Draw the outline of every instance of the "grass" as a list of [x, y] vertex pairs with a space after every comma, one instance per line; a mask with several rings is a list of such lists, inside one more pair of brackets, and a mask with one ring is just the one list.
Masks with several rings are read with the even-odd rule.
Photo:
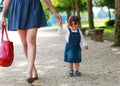
[[[107, 26], [106, 27], [105, 22], [109, 20], [107, 19], [94, 19], [95, 30], [96, 29], [101, 29], [99, 28], [104, 27], [104, 38], [102, 39], [112, 41], [114, 40], [114, 27], [112, 26]], [[89, 27], [88, 20], [81, 20], [81, 23], [82, 27], [87, 29], [86, 33], [88, 33], [89, 28], [88, 30]], [[67, 25], [68, 24], [63, 24], [63, 27], [66, 27]]]
[[[95, 30], [96, 29], [98, 29], [103, 28], [104, 30], [104, 38], [102, 39], [112, 41], [114, 40], [114, 26], [106, 26], [105, 23], [108, 19], [94, 19]], [[88, 29], [89, 25], [88, 26], [88, 21], [86, 20], [82, 21], [81, 20], [82, 27], [83, 27]]]

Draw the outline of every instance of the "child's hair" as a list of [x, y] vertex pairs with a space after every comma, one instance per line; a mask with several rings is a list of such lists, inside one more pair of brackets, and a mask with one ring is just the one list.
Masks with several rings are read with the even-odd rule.
[[70, 16], [68, 20], [68, 26], [72, 26], [74, 23], [74, 25], [78, 23], [79, 25], [80, 23], [80, 18], [77, 16]]

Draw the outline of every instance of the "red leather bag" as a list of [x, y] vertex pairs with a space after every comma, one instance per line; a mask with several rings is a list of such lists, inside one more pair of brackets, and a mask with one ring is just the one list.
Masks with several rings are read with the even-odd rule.
[[[14, 58], [14, 49], [13, 42], [10, 41], [8, 37], [8, 32], [7, 34], [6, 26], [4, 25], [2, 25], [2, 34], [0, 48], [0, 66], [4, 67], [8, 67], [11, 66], [12, 63]], [[4, 32], [6, 36], [6, 39], [8, 40], [3, 40], [4, 36]]]

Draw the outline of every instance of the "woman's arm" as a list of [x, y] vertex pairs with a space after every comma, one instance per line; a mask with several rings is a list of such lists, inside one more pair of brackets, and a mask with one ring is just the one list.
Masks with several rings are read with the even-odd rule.
[[50, 0], [44, 0], [50, 9], [51, 11], [58, 20], [59, 21], [59, 25], [62, 21], [62, 20], [61, 16], [57, 13]]
[[1, 23], [5, 25], [6, 23], [6, 19], [5, 18], [8, 8], [9, 8], [10, 0], [4, 0], [3, 9], [1, 15], [2, 19]]
[[50, 9], [53, 14], [57, 14], [57, 13], [50, 0], [43, 0], [45, 1], [47, 5]]
[[8, 9], [9, 8], [10, 0], [4, 0], [3, 8], [2, 12], [2, 16], [5, 16]]

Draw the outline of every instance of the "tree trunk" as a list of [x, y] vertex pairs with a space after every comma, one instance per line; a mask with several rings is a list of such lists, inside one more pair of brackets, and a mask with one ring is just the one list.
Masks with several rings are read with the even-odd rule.
[[[74, 1], [76, 2], [76, 9], [77, 15], [80, 19], [80, 4], [79, 6], [80, 1], [78, 0]], [[80, 28], [81, 26], [81, 18], [80, 20]]]
[[111, 20], [111, 13], [109, 7], [108, 10], [109, 20]]
[[75, 16], [75, 2], [76, 1], [72, 0], [72, 7], [73, 13]]
[[68, 8], [67, 11], [67, 20], [68, 20], [71, 14], [71, 8]]
[[87, 0], [87, 3], [88, 15], [89, 27], [90, 29], [94, 29], [94, 24], [93, 17], [92, 4], [92, 0]]
[[0, 4], [0, 14], [2, 12], [3, 6], [3, 1], [1, 1]]
[[115, 0], [115, 27], [114, 40], [114, 45], [116, 46], [120, 46], [120, 0]]

